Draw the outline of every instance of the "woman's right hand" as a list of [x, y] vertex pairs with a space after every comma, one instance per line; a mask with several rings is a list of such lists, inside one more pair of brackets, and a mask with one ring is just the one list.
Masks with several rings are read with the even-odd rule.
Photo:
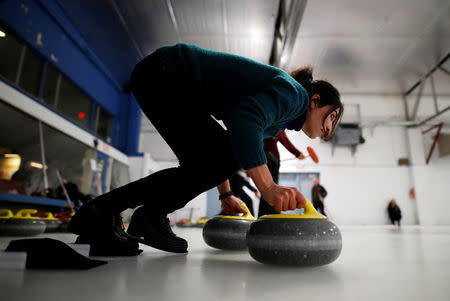
[[300, 209], [305, 207], [306, 201], [305, 197], [294, 187], [280, 186], [274, 183], [261, 192], [263, 197], [268, 203], [274, 207], [274, 210], [279, 212], [282, 211]]
[[273, 206], [276, 211], [280, 211], [293, 210], [297, 208], [304, 208], [306, 201], [304, 197], [296, 188], [292, 187], [280, 186], [274, 183], [273, 179], [266, 164], [259, 166], [248, 170], [248, 173], [266, 201]]

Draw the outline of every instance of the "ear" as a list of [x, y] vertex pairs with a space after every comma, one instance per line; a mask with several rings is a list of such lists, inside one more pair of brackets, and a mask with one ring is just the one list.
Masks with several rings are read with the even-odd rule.
[[315, 109], [316, 108], [318, 107], [318, 103], [317, 103], [320, 99], [320, 95], [318, 94], [314, 94], [311, 98], [311, 108]]

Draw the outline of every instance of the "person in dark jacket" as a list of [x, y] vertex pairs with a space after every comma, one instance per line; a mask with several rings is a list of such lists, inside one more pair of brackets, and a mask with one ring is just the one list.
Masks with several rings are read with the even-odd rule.
[[[280, 69], [239, 56], [212, 51], [184, 43], [159, 49], [138, 63], [131, 75], [130, 88], [143, 111], [179, 159], [179, 167], [165, 169], [101, 195], [79, 209], [69, 225], [69, 231], [79, 235], [80, 241], [86, 242], [109, 255], [134, 255], [139, 253], [138, 242], [166, 251], [182, 253], [187, 251], [188, 242], [172, 233], [166, 214], [183, 207], [196, 196], [216, 186], [219, 192], [224, 211], [230, 214], [245, 213], [238, 198], [231, 192], [228, 179], [241, 168], [245, 169], [266, 201], [277, 211], [303, 208], [306, 201], [302, 194], [294, 187], [279, 186], [274, 182], [268, 169], [263, 147], [263, 138], [274, 137], [281, 129], [303, 130], [311, 139], [319, 137], [330, 140], [341, 120], [343, 109], [338, 90], [325, 80], [313, 80], [311, 68], [301, 68], [289, 74]], [[133, 214], [127, 234], [122, 228], [119, 213], [125, 209], [139, 207]], [[223, 120], [226, 130], [216, 121]], [[191, 146], [196, 136], [195, 148]]]
[[327, 195], [327, 191], [326, 190], [323, 186], [319, 184], [319, 182], [318, 178], [314, 178], [314, 184], [311, 191], [312, 201], [313, 205], [318, 212], [325, 216], [327, 216], [324, 209], [324, 200]]
[[392, 199], [389, 203], [387, 208], [388, 214], [392, 224], [395, 225], [395, 222], [397, 222], [399, 227], [400, 227], [400, 221], [402, 217], [401, 210], [397, 204], [396, 203], [395, 199]]

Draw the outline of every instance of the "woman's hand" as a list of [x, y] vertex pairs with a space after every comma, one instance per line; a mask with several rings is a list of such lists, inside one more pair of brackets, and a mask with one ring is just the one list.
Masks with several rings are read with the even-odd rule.
[[306, 158], [302, 153], [297, 157], [299, 160], [302, 160]]
[[248, 173], [266, 201], [273, 206], [276, 211], [293, 210], [297, 208], [304, 208], [306, 201], [304, 197], [296, 188], [290, 187], [280, 186], [274, 183], [272, 177], [266, 164], [248, 170]]
[[306, 203], [306, 199], [304, 197], [296, 188], [292, 187], [280, 186], [274, 183], [264, 191], [262, 191], [263, 198], [271, 205], [274, 207], [274, 210], [279, 212], [282, 211], [299, 209], [304, 207]]
[[221, 199], [222, 205], [222, 210], [226, 213], [231, 215], [235, 215], [241, 213], [245, 214], [248, 212], [240, 205], [244, 202], [238, 198], [232, 195], [222, 200]]

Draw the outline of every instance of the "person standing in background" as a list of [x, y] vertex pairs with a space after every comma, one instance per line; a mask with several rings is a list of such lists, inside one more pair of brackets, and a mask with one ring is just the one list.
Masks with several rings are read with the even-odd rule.
[[397, 204], [396, 203], [395, 199], [392, 199], [389, 203], [387, 209], [390, 220], [393, 225], [397, 222], [399, 227], [400, 227], [400, 221], [402, 217], [401, 210]]
[[324, 200], [327, 195], [327, 191], [326, 190], [323, 186], [319, 184], [319, 180], [316, 176], [314, 179], [314, 185], [312, 188], [311, 194], [312, 198], [313, 205], [318, 212], [325, 216], [328, 216], [325, 214], [324, 205]]

